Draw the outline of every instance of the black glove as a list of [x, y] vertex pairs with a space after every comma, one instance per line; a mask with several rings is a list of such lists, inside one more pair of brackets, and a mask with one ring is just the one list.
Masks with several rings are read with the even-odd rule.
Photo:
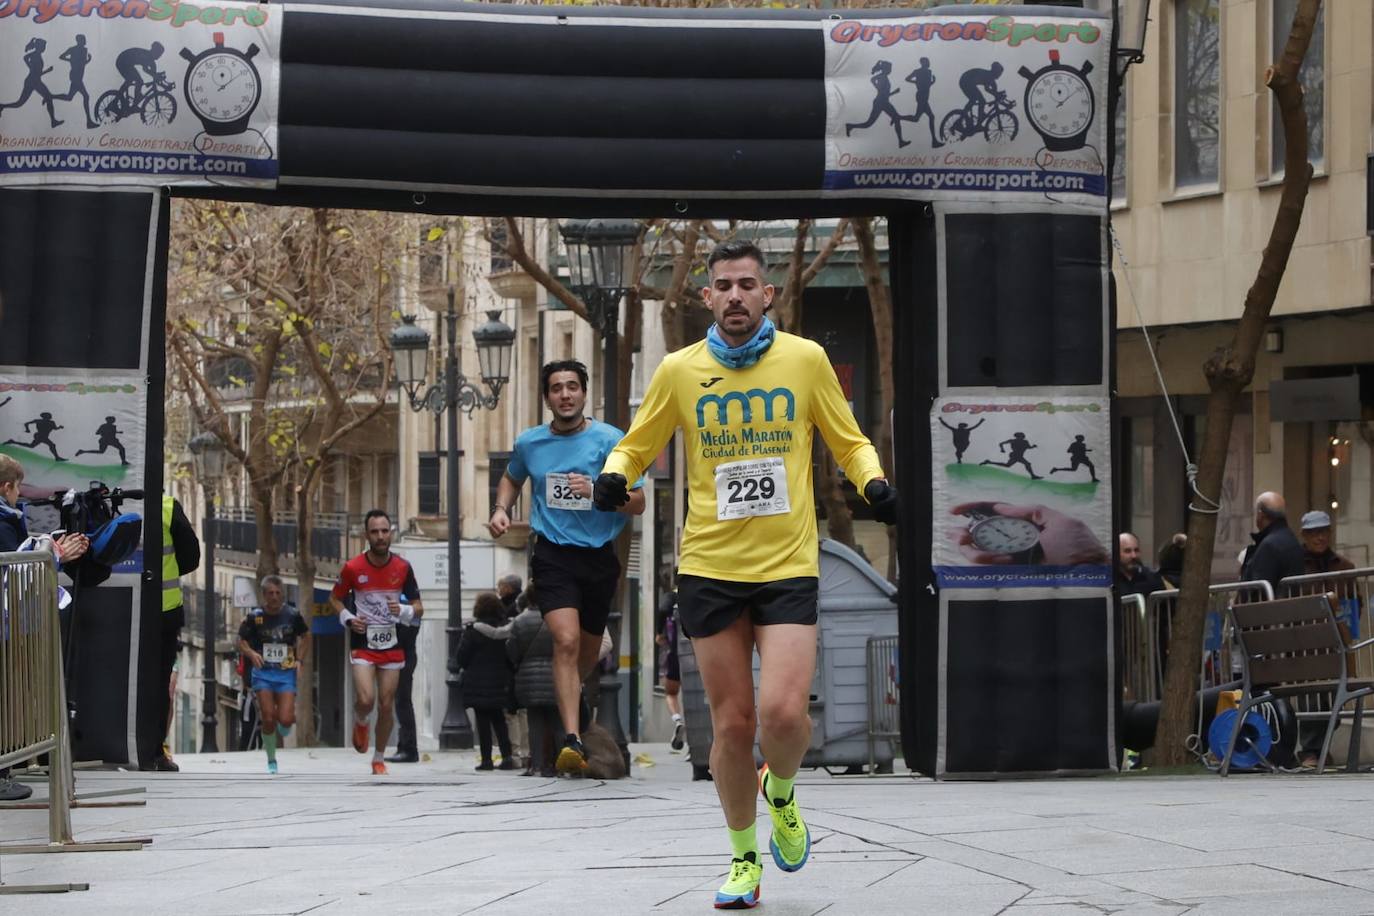
[[895, 525], [898, 520], [899, 500], [897, 491], [885, 481], [880, 479], [874, 479], [867, 484], [864, 491], [865, 498], [872, 508], [874, 519], [886, 525]]
[[595, 508], [602, 511], [613, 512], [628, 503], [629, 497], [626, 478], [622, 475], [617, 473], [602, 473], [596, 478], [592, 497]]

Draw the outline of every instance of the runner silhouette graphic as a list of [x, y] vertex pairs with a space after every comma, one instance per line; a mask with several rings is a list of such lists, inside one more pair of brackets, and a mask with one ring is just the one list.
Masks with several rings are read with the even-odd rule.
[[1004, 454], [1008, 453], [1007, 446], [1011, 446], [1007, 462], [995, 462], [990, 460], [983, 460], [979, 465], [990, 465], [1009, 468], [1016, 464], [1024, 466], [1032, 479], [1044, 479], [1036, 474], [1028, 461], [1024, 456], [1027, 451], [1038, 447], [1027, 440], [1023, 432], [1016, 432], [1011, 439], [1005, 440], [999, 443], [999, 450]]

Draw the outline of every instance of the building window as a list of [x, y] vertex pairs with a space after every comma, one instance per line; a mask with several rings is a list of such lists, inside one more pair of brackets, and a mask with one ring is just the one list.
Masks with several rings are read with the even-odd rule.
[[1219, 0], [1178, 0], [1175, 6], [1174, 131], [1174, 160], [1175, 186], [1181, 188], [1217, 184], [1219, 180], [1218, 161], [1220, 122], [1220, 70], [1219, 66], [1220, 26]]
[[1125, 203], [1127, 199], [1128, 168], [1127, 147], [1127, 129], [1128, 87], [1123, 86], [1117, 101], [1113, 128], [1114, 136], [1114, 158], [1112, 178], [1111, 197], [1113, 203]]
[[[1324, 23], [1325, 6], [1319, 12], [1309, 47], [1299, 72], [1299, 80], [1304, 92], [1304, 101], [1308, 122], [1308, 161], [1319, 168], [1324, 160], [1324, 88], [1325, 78]], [[1272, 0], [1272, 40], [1273, 60], [1277, 61], [1282, 53], [1299, 0]], [[1277, 176], [1284, 173], [1286, 146], [1280, 114], [1276, 99], [1271, 102], [1272, 173]]]
[[440, 457], [437, 453], [420, 453], [418, 457], [418, 511], [420, 515], [439, 515], [441, 510], [440, 502], [441, 498], [440, 476], [441, 472]]

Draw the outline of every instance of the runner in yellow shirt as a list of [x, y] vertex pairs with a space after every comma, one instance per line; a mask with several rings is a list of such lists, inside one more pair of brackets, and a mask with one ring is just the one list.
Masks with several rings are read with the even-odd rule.
[[[843, 468], [884, 524], [896, 523], [897, 494], [884, 477], [876, 451], [858, 427], [823, 349], [812, 341], [777, 331], [766, 315], [774, 295], [760, 250], [749, 241], [733, 240], [718, 245], [708, 259], [710, 284], [702, 294], [716, 321], [704, 341], [667, 356], [656, 371], [628, 433], [608, 457], [593, 489], [596, 508], [613, 511], [628, 501], [627, 481], [637, 480], [680, 427], [686, 436], [689, 505], [680, 558], [678, 609], [684, 632], [691, 638], [712, 713], [711, 769], [729, 830], [733, 856], [729, 879], [715, 897], [717, 909], [749, 908], [757, 904], [762, 870], [755, 834], [755, 792], [762, 792], [773, 823], [769, 849], [779, 869], [796, 872], [808, 859], [811, 838], [796, 803], [793, 780], [810, 740], [809, 694], [815, 665], [818, 594], [818, 535], [813, 498], [811, 465], [813, 429], [819, 431]], [[756, 647], [761, 661], [757, 714], [753, 700], [752, 653]], [[753, 748], [757, 722], [765, 766], [755, 774]]]

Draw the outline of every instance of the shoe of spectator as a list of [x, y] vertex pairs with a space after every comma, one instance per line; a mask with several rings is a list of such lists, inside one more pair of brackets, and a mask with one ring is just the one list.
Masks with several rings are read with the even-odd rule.
[[0, 802], [9, 802], [18, 801], [29, 798], [32, 794], [32, 788], [9, 778], [0, 778]]
[[179, 772], [179, 766], [167, 756], [163, 755], [153, 759], [151, 770], [159, 772]]
[[497, 767], [498, 770], [515, 770], [519, 768], [518, 763], [513, 759], [503, 758], [501, 763]]
[[395, 755], [385, 758], [386, 762], [393, 763], [419, 763], [419, 758], [418, 753], [406, 751], [404, 752], [398, 751]]

